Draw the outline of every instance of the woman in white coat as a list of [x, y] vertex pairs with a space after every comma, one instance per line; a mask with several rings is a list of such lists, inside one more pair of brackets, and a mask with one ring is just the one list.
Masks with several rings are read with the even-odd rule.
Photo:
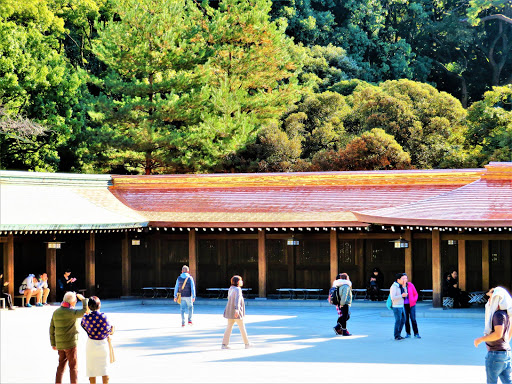
[[246, 331], [244, 323], [245, 309], [245, 305], [241, 287], [243, 286], [243, 281], [241, 276], [236, 275], [231, 278], [231, 286], [228, 292], [228, 301], [224, 313], [224, 317], [228, 319], [228, 324], [223, 338], [222, 349], [229, 349], [229, 342], [233, 327], [235, 323], [238, 325], [246, 349], [251, 347]]

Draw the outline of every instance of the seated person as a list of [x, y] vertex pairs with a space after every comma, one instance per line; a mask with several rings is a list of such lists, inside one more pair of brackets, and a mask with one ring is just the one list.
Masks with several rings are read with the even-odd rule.
[[36, 297], [36, 306], [43, 306], [41, 302], [42, 298], [42, 291], [39, 287], [38, 289], [37, 286], [38, 281], [34, 274], [29, 274], [23, 281], [19, 289], [19, 293], [24, 295], [26, 299], [25, 307], [33, 307], [30, 303], [31, 297]]
[[71, 269], [70, 268], [66, 268], [64, 273], [62, 277], [57, 280], [57, 295], [58, 293], [57, 299], [58, 301], [62, 301], [62, 299], [65, 293], [69, 291], [73, 292], [77, 292], [76, 291], [75, 283], [77, 279], [73, 277], [70, 277], [71, 273]]
[[16, 308], [14, 308], [11, 295], [7, 292], [7, 288], [6, 288], [9, 284], [9, 282], [5, 282], [4, 280], [3, 273], [0, 273], [0, 297], [4, 298], [7, 306], [9, 310], [13, 310]]
[[45, 305], [49, 305], [47, 302], [48, 297], [50, 292], [50, 290], [48, 286], [48, 278], [47, 273], [43, 272], [44, 273], [39, 274], [39, 276], [36, 288], [38, 288], [42, 290], [42, 304]]
[[469, 307], [469, 297], [467, 292], [461, 290], [458, 286], [458, 273], [456, 270], [452, 270], [452, 271], [446, 274], [443, 283], [443, 297], [450, 297], [454, 299], [453, 308], [465, 308]]
[[381, 294], [380, 290], [382, 289], [383, 285], [383, 276], [379, 268], [375, 267], [371, 273], [367, 283], [367, 294], [371, 301], [377, 301], [381, 300]]

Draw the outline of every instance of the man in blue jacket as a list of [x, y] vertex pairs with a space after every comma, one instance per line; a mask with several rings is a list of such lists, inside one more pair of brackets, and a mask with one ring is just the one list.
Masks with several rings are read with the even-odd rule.
[[180, 306], [182, 322], [182, 327], [186, 326], [185, 325], [185, 309], [188, 308], [188, 324], [192, 325], [193, 306], [196, 296], [195, 286], [193, 278], [189, 273], [189, 267], [185, 265], [182, 268], [182, 274], [177, 278], [175, 287], [174, 292], [174, 300], [176, 303], [177, 299], [178, 293], [181, 293], [181, 301]]

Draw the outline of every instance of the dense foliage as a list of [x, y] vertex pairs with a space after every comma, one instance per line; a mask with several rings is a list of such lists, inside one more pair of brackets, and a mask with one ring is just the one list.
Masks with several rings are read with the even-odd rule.
[[512, 161], [512, 2], [503, 0], [438, 1], [408, 0], [202, 0], [0, 0], [0, 168], [58, 172], [168, 173], [179, 172], [253, 172], [468, 167], [482, 166], [490, 161]]

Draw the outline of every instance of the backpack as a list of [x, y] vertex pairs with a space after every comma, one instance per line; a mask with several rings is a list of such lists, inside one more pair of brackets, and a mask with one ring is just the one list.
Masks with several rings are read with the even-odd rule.
[[339, 305], [341, 300], [340, 299], [339, 287], [331, 287], [329, 291], [330, 304], [335, 305]]
[[390, 310], [392, 310], [392, 302], [391, 295], [389, 295], [386, 302], [386, 307]]

